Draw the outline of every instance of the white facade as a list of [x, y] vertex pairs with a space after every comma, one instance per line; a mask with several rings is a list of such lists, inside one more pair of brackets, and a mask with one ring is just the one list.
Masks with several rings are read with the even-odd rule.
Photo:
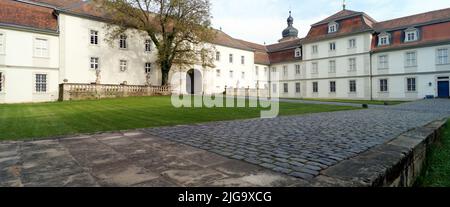
[[[58, 99], [59, 59], [59, 43], [57, 34], [48, 34], [0, 27], [1, 42], [0, 53], [0, 68], [1, 78], [0, 103], [42, 102], [47, 101], [53, 101]], [[36, 90], [36, 82], [37, 74], [39, 77], [39, 89]], [[41, 77], [45, 77], [45, 80], [41, 80]]]

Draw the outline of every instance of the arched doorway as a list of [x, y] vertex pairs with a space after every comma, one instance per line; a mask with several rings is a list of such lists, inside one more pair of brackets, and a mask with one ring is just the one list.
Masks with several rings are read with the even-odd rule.
[[201, 94], [203, 90], [202, 85], [202, 75], [200, 71], [196, 69], [190, 69], [186, 74], [186, 89], [188, 94]]

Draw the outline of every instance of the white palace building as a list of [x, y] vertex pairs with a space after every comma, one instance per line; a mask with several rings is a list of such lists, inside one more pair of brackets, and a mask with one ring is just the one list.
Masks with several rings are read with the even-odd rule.
[[[375, 20], [363, 12], [347, 10], [344, 5], [343, 10], [313, 25], [305, 38], [298, 38], [298, 30], [293, 27], [294, 18], [290, 15], [287, 21], [288, 25], [278, 43], [271, 45], [261, 45], [233, 38], [219, 30], [213, 43], [215, 47], [215, 68], [204, 69], [200, 67], [186, 68], [176, 68], [172, 71], [191, 75], [193, 70], [197, 71], [194, 85], [198, 85], [199, 91], [193, 92], [209, 94], [222, 93], [226, 88], [258, 88], [278, 92], [282, 97], [305, 98], [383, 100], [411, 100], [432, 97], [449, 98], [450, 56], [450, 8], [381, 22]], [[156, 62], [156, 51], [150, 40], [141, 32], [131, 32], [123, 35], [115, 42], [111, 44], [105, 41], [107, 30], [105, 26], [107, 19], [94, 9], [91, 1], [73, 0], [0, 0], [0, 103], [10, 103], [56, 101], [59, 97], [60, 84], [66, 83], [89, 84], [97, 82], [96, 71], [101, 71], [100, 83], [112, 85], [161, 85], [161, 75]], [[186, 94], [192, 83], [186, 83], [186, 76], [180, 76], [180, 83], [172, 83], [174, 89]], [[271, 78], [278, 74], [279, 81]]]

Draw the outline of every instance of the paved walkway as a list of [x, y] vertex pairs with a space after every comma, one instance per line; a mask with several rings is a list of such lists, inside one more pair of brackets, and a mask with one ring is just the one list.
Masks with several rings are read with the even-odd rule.
[[124, 133], [108, 133], [63, 139], [26, 142], [0, 142], [0, 186], [301, 186], [314, 177], [318, 175], [320, 171], [359, 154], [375, 146], [382, 144], [411, 129], [450, 116], [450, 100], [426, 100], [417, 102], [376, 109], [324, 113], [299, 116], [280, 117], [275, 119], [259, 119], [219, 122], [186, 126], [166, 127], [132, 131]]

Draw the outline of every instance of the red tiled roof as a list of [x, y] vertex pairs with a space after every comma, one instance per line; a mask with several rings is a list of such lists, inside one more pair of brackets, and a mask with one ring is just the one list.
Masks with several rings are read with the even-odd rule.
[[53, 13], [53, 9], [45, 7], [28, 4], [11, 0], [0, 0], [0, 23], [33, 28], [44, 30], [48, 30], [57, 31], [58, 27], [57, 18]]
[[82, 3], [84, 1], [82, 0], [29, 0], [27, 1], [38, 3], [45, 4], [56, 7], [61, 8], [71, 6]]
[[299, 47], [301, 44], [303, 40], [304, 39], [294, 39], [296, 40], [292, 40], [278, 43], [270, 45], [267, 46], [267, 50], [270, 52], [274, 52], [282, 50], [291, 49], [289, 48]]
[[395, 19], [381, 22], [377, 23], [374, 24], [374, 29], [377, 31], [383, 31], [402, 27], [406, 27], [414, 25], [421, 24], [433, 21], [440, 20], [450, 20], [450, 8], [446, 8], [446, 9], [439, 10], [418, 14], [409, 16]]
[[362, 14], [361, 12], [358, 12], [350, 10], [342, 10], [330, 16], [325, 19], [318, 22], [314, 24], [313, 25], [313, 26], [322, 24], [329, 23], [333, 21], [335, 21], [342, 18], [355, 15]]

